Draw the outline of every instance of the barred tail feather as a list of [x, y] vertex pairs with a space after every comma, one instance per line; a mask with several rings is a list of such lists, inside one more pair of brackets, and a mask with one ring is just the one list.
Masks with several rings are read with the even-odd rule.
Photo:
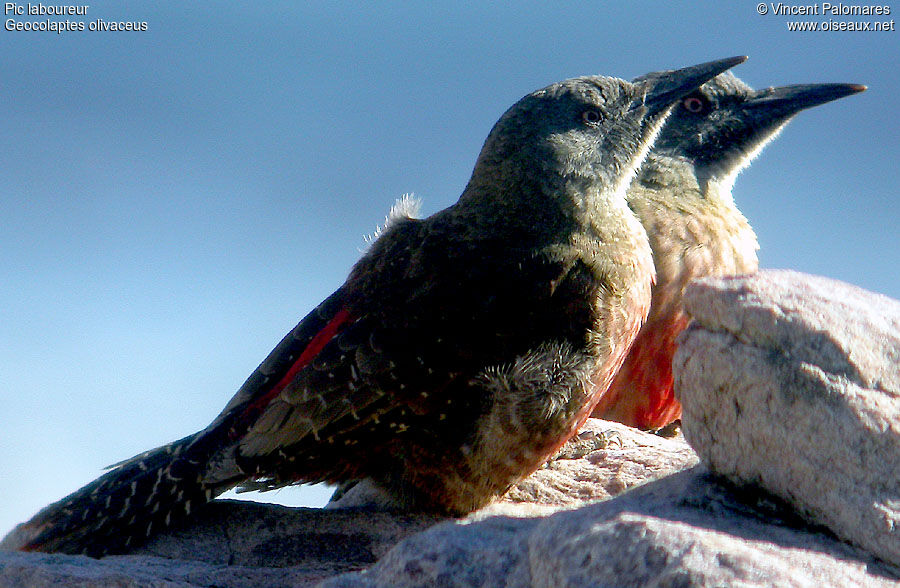
[[208, 455], [199, 455], [192, 444], [200, 434], [195, 434], [160, 448], [146, 452], [115, 466], [111, 471], [65, 498], [41, 510], [29, 521], [18, 526], [3, 542], [4, 547], [29, 551], [58, 552], [98, 557], [109, 554], [127, 552], [151, 536], [184, 519], [193, 511], [213, 498], [217, 491], [201, 481], [201, 469]]

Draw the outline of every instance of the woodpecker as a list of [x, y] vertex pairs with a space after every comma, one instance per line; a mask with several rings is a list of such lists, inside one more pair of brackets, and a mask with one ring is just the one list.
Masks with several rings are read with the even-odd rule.
[[621, 363], [646, 314], [653, 276], [652, 257], [646, 233], [626, 204], [624, 193], [673, 104], [708, 80], [745, 59], [738, 57], [644, 76], [638, 84], [598, 75], [565, 80], [527, 95], [504, 114], [489, 133], [459, 202], [423, 220], [395, 214], [351, 271], [346, 281], [293, 329], [252, 374], [215, 420], [205, 430], [123, 462], [90, 484], [47, 508], [16, 530], [24, 549], [100, 555], [125, 551], [156, 532], [182, 520], [218, 494], [233, 487], [272, 489], [290, 484], [370, 478], [407, 509], [457, 516], [482, 506], [543, 463], [585, 421]]
[[682, 99], [672, 112], [627, 193], [627, 202], [647, 231], [652, 249], [657, 279], [652, 291], [651, 311], [623, 365], [606, 394], [595, 409], [593, 416], [645, 429], [659, 429], [680, 417], [681, 407], [673, 392], [672, 360], [678, 335], [690, 322], [682, 303], [684, 288], [694, 278], [755, 272], [758, 268], [756, 235], [733, 201], [731, 192], [736, 177], [799, 111], [866, 90], [865, 86], [853, 84], [820, 84], [783, 86], [755, 91], [729, 72], [725, 72]]

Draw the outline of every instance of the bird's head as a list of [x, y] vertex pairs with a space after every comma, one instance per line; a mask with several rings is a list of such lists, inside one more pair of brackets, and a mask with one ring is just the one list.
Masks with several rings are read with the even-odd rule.
[[779, 132], [792, 117], [802, 110], [826, 103], [865, 90], [865, 86], [854, 84], [823, 84], [793, 85], [755, 90], [727, 71], [680, 99], [667, 120], [653, 148], [654, 153], [686, 158], [695, 166], [699, 175], [721, 181], [731, 181]]
[[561, 193], [564, 187], [579, 187], [586, 185], [605, 191], [624, 190], [674, 104], [719, 73], [743, 61], [744, 56], [710, 62], [682, 69], [648, 74], [635, 83], [616, 78], [596, 76], [577, 77], [556, 83], [527, 95], [511, 107], [497, 122], [488, 137], [477, 162], [473, 180], [484, 181], [489, 185], [529, 184], [545, 195]]

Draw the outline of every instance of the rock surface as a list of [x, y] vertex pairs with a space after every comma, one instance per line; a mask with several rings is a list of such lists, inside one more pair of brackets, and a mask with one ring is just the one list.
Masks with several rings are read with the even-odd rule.
[[323, 588], [366, 588], [428, 586], [461, 587], [467, 586], [498, 587], [552, 586], [558, 587], [613, 586], [899, 586], [897, 572], [864, 553], [817, 531], [796, 525], [791, 512], [782, 512], [763, 497], [737, 492], [710, 479], [699, 467], [651, 483], [616, 498], [543, 517], [519, 518], [496, 516], [443, 523], [401, 542], [376, 564], [364, 572], [343, 575], [322, 583]]
[[210, 564], [267, 567], [305, 566], [308, 570], [328, 576], [338, 572], [363, 568], [372, 564], [403, 538], [426, 529], [442, 519], [435, 516], [347, 509], [334, 512], [310, 508], [299, 508], [232, 500], [218, 500], [211, 503], [190, 526], [158, 536], [134, 551], [132, 555], [146, 555], [174, 559], [202, 561]]
[[789, 502], [799, 512], [843, 538], [869, 550], [895, 565], [900, 565], [900, 302], [837, 281], [788, 271], [767, 271], [754, 276], [697, 281], [688, 288], [686, 305], [695, 322], [682, 336], [674, 364], [676, 387], [684, 407], [683, 420], [686, 437], [708, 467], [739, 484], [758, 485]]
[[93, 586], [147, 586], [159, 581], [166, 586], [287, 586], [312, 585], [325, 578], [370, 566], [402, 538], [426, 529], [439, 521], [436, 517], [355, 510], [330, 511], [230, 500], [216, 500], [202, 510], [188, 527], [160, 535], [127, 556], [111, 556], [96, 560], [82, 556], [28, 553], [0, 553], [0, 586], [66, 586], [83, 584]]
[[[684, 433], [703, 459], [703, 466], [681, 437], [666, 439], [603, 421], [592, 421], [558, 458], [513, 488], [505, 499], [464, 519], [439, 522], [432, 517], [356, 508], [317, 510], [216, 500], [186, 528], [158, 537], [135, 554], [94, 560], [80, 556], [0, 552], [0, 586], [321, 586], [367, 588], [386, 586], [772, 586], [900, 586], [897, 544], [900, 504], [900, 441], [900, 303], [829, 280], [787, 272], [764, 272], [755, 277], [701, 282], [689, 290], [689, 307], [697, 322], [684, 336], [676, 360], [677, 390], [684, 404]], [[340, 506], [386, 503], [371, 486], [360, 484], [341, 499]]]
[[0, 588], [44, 588], [55, 587], [104, 588], [170, 588], [221, 587], [250, 588], [262, 586], [277, 588], [315, 585], [323, 576], [308, 572], [303, 566], [287, 568], [232, 566], [210, 564], [191, 560], [175, 560], [144, 556], [112, 556], [97, 560], [86, 557], [55, 554], [8, 552], [0, 551]]

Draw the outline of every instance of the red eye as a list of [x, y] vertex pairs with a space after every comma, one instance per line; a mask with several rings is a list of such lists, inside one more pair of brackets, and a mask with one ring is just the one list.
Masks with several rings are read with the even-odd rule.
[[692, 113], [699, 113], [703, 111], [704, 107], [704, 102], [700, 98], [693, 96], [683, 99], [683, 105], [686, 110]]
[[582, 119], [585, 123], [592, 124], [596, 124], [600, 122], [602, 118], [599, 112], [595, 110], [587, 110], [582, 113]]

